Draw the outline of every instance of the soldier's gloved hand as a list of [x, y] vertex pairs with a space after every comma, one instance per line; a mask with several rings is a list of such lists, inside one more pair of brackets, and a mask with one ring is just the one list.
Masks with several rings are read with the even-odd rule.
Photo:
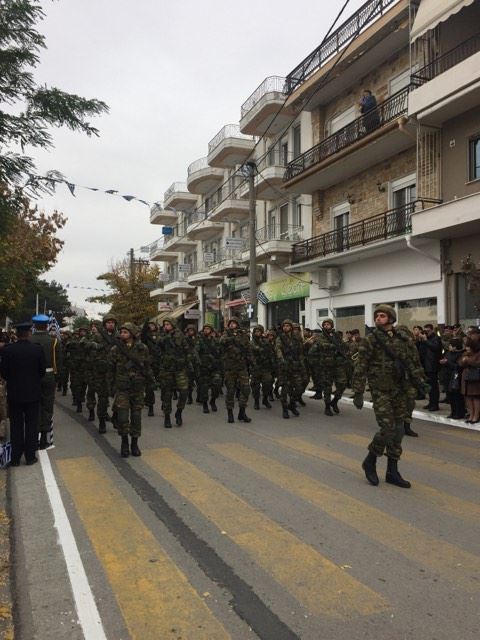
[[357, 392], [354, 395], [353, 399], [353, 403], [356, 408], [360, 410], [363, 408], [364, 404], [364, 398], [363, 393]]

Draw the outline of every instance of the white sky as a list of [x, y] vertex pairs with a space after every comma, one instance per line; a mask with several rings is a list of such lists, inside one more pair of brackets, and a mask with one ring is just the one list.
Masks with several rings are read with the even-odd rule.
[[[345, 0], [244, 0], [241, 4], [225, 0], [84, 0], [42, 0], [47, 15], [39, 29], [46, 37], [48, 50], [42, 52], [37, 74], [38, 81], [85, 97], [102, 99], [110, 106], [110, 113], [91, 122], [101, 131], [98, 139], [61, 129], [54, 131], [54, 148], [48, 152], [33, 152], [39, 175], [50, 169], [58, 169], [73, 183], [105, 189], [111, 188], [152, 202], [163, 199], [163, 194], [173, 181], [186, 181], [187, 165], [206, 154], [208, 141], [226, 124], [239, 122], [241, 105], [266, 76], [286, 75], [320, 43]], [[134, 201], [129, 203], [118, 197], [78, 189], [74, 198], [62, 184], [53, 196], [46, 197], [38, 203], [47, 211], [58, 209], [69, 218], [60, 236], [66, 242], [57, 264], [45, 277], [71, 286], [68, 290], [71, 301], [93, 313], [102, 307], [84, 302], [93, 292], [79, 287], [103, 287], [97, 276], [108, 269], [111, 261], [123, 258], [131, 247], [136, 249], [158, 239], [161, 227], [149, 225], [149, 208]], [[359, 0], [351, 0], [342, 21], [363, 3]]]

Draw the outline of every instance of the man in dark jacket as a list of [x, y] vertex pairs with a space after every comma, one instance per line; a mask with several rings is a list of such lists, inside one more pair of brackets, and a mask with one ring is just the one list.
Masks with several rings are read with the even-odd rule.
[[425, 347], [424, 358], [423, 364], [428, 383], [430, 385], [429, 402], [425, 409], [431, 411], [439, 411], [439, 387], [438, 374], [440, 366], [440, 360], [443, 348], [440, 337], [435, 332], [432, 324], [426, 324], [424, 327], [423, 343]]
[[25, 454], [26, 464], [31, 465], [38, 461], [35, 455], [37, 445], [39, 418], [39, 410], [42, 391], [41, 383], [46, 371], [46, 361], [43, 349], [40, 345], [31, 343], [29, 339], [31, 334], [31, 323], [24, 323], [16, 325], [18, 340], [3, 347], [0, 365], [0, 371], [7, 384], [7, 396], [10, 424], [10, 434], [12, 446], [11, 466], [19, 466], [21, 457]]

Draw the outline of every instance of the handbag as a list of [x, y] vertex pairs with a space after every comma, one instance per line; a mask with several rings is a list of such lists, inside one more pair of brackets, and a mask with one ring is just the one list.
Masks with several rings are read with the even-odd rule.
[[480, 367], [468, 367], [465, 372], [465, 380], [468, 382], [480, 382]]

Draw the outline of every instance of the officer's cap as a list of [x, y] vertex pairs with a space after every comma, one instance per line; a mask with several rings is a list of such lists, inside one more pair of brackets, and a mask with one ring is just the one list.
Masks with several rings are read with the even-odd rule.
[[390, 318], [393, 323], [397, 321], [397, 316], [395, 310], [392, 306], [385, 304], [379, 304], [375, 309], [373, 315], [375, 317], [380, 312], [386, 313]]
[[32, 327], [32, 322], [28, 321], [24, 321], [24, 322], [14, 324], [15, 329], [19, 330], [20, 331], [26, 331], [31, 329]]
[[48, 323], [50, 319], [46, 314], [38, 314], [32, 317], [32, 321], [35, 323]]

